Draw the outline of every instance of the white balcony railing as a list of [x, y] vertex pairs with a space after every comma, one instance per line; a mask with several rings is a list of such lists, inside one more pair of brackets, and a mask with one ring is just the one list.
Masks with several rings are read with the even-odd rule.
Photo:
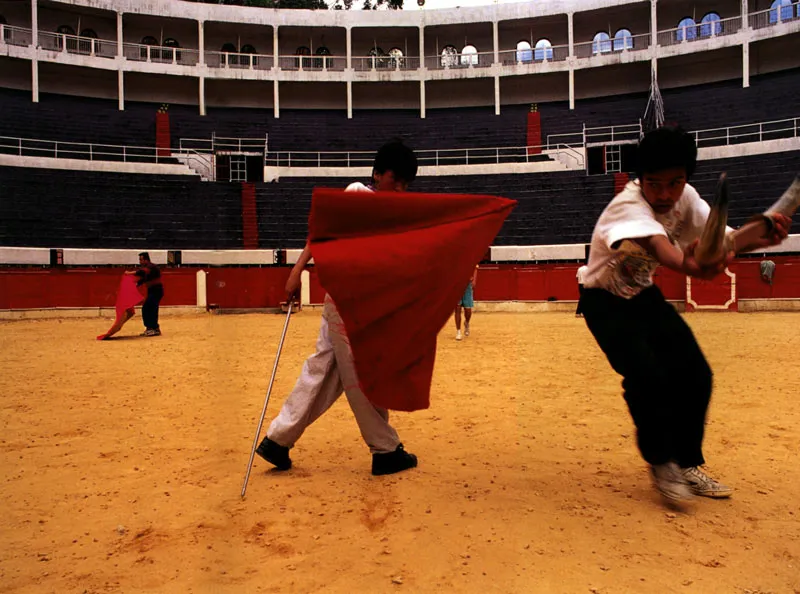
[[395, 56], [385, 55], [382, 56], [352, 57], [352, 63], [353, 69], [357, 71], [370, 71], [374, 70], [381, 71], [406, 71], [419, 69], [420, 65], [420, 61], [419, 57], [413, 56]]
[[476, 53], [468, 53], [442, 54], [434, 56], [426, 56], [425, 63], [427, 68], [433, 70], [463, 69], [476, 68], [484, 68], [492, 66], [494, 62], [494, 52], [480, 52]]
[[337, 56], [294, 55], [292, 56], [279, 56], [279, 66], [281, 70], [298, 71], [312, 71], [317, 72], [334, 71], [341, 72], [346, 69], [347, 61], [346, 57]]
[[800, 2], [796, 2], [792, 4], [755, 12], [749, 14], [749, 24], [752, 29], [761, 29], [794, 21], [800, 20]]
[[102, 40], [94, 38], [40, 31], [39, 34], [39, 45], [41, 48], [61, 52], [91, 56], [98, 56], [108, 58], [114, 58], [117, 54], [117, 42], [109, 40]]
[[499, 56], [500, 64], [506, 66], [565, 61], [569, 55], [569, 45], [559, 45], [542, 48], [536, 48], [520, 50], [503, 50], [499, 52]]
[[623, 37], [586, 42], [574, 43], [574, 49], [576, 58], [591, 58], [597, 56], [616, 54], [644, 50], [650, 48], [651, 35], [647, 33]]
[[0, 43], [4, 43], [9, 45], [13, 45], [26, 47], [32, 45], [32, 29], [28, 28], [18, 27], [5, 24], [0, 24]]
[[[560, 152], [567, 153], [583, 167], [583, 154], [575, 147], [562, 144], [555, 144], [551, 146], [530, 146], [421, 150], [415, 151], [419, 166], [436, 166], [519, 163], [555, 160]], [[266, 154], [265, 165], [277, 167], [370, 167], [374, 160], [374, 151], [271, 151]]]
[[741, 15], [724, 19], [675, 28], [657, 32], [657, 38], [659, 46], [667, 46], [720, 37], [736, 33], [741, 29], [742, 23]]
[[214, 51], [205, 51], [204, 56], [205, 62], [209, 67], [214, 68], [252, 70], [270, 70], [273, 66], [274, 60], [272, 55], [267, 55], [243, 53], [220, 52]]
[[123, 43], [123, 55], [127, 60], [143, 62], [164, 63], [178, 64], [189, 66], [193, 66], [197, 64], [199, 60], [199, 54], [198, 50], [131, 43]]

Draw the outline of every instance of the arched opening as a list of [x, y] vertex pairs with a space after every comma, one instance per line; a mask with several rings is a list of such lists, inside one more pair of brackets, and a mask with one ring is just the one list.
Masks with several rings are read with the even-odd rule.
[[324, 57], [326, 56], [331, 56], [332, 55], [329, 49], [325, 46], [319, 46], [315, 51], [315, 55], [323, 57], [315, 59], [315, 68], [321, 69], [326, 68], [324, 69], [331, 68], [333, 63], [332, 59]]
[[534, 59], [537, 61], [549, 61], [553, 59], [553, 50], [551, 42], [548, 39], [544, 38], [537, 41], [535, 46], [534, 55]]
[[66, 40], [66, 47], [67, 51], [77, 51], [78, 47], [78, 40], [76, 36], [75, 31], [71, 26], [66, 25], [62, 25], [57, 28], [56, 32], [58, 36], [56, 40], [56, 46], [59, 51], [64, 49], [65, 38]]
[[389, 50], [389, 67], [392, 69], [399, 69], [403, 68], [404, 64], [404, 54], [402, 50], [398, 47], [394, 47]]
[[533, 52], [531, 46], [529, 42], [525, 40], [522, 40], [517, 43], [516, 48], [516, 63], [530, 63], [533, 59]]
[[702, 18], [700, 28], [700, 37], [709, 37], [718, 35], [722, 33], [722, 26], [720, 16], [714, 12], [710, 12]]
[[592, 45], [593, 55], [611, 52], [612, 50], [612, 44], [610, 38], [608, 34], [604, 32], [598, 32], [593, 39], [593, 47]]
[[448, 68], [455, 67], [458, 63], [458, 50], [454, 47], [456, 46], [448, 45], [443, 48], [441, 53], [441, 57], [440, 61], [442, 68]]
[[462, 66], [474, 66], [478, 65], [479, 58], [478, 57], [478, 50], [474, 45], [468, 44], [462, 49], [460, 62]]
[[633, 48], [633, 38], [629, 29], [619, 29], [615, 34], [613, 44], [614, 51], [619, 51], [628, 50]]
[[677, 31], [676, 32], [676, 41], [680, 42], [693, 40], [697, 38], [697, 27], [694, 19], [687, 17], [679, 22]]

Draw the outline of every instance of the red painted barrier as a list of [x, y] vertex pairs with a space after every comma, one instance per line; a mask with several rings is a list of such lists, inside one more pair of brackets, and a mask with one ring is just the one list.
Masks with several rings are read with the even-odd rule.
[[[0, 267], [0, 309], [29, 309], [63, 307], [113, 307], [123, 268], [38, 268]], [[480, 266], [475, 294], [476, 299], [482, 301], [515, 301], [576, 300], [578, 295], [575, 275], [579, 264], [520, 264], [511, 263]], [[291, 267], [206, 267], [207, 303], [224, 308], [276, 308], [285, 298], [284, 287]], [[773, 286], [760, 279], [760, 259], [739, 259], [731, 267], [737, 278], [737, 299], [800, 298], [800, 256], [776, 256], [770, 258], [776, 265]], [[196, 306], [196, 273], [200, 268], [164, 268], [162, 272], [165, 289], [163, 305]], [[662, 267], [656, 271], [654, 280], [669, 300], [683, 301], [686, 296], [686, 277]], [[702, 299], [702, 303], [723, 303], [730, 292], [730, 285], [715, 286], [694, 282], [694, 296]], [[310, 291], [312, 304], [322, 303], [325, 293], [312, 266], [310, 270]]]

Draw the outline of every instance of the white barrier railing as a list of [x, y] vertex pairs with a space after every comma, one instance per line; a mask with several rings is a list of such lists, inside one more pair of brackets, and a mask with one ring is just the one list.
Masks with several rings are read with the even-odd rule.
[[779, 120], [712, 129], [701, 130], [692, 132], [698, 147], [711, 146], [721, 146], [787, 138], [800, 137], [800, 118], [791, 118], [789, 119]]
[[729, 35], [736, 33], [741, 29], [742, 23], [741, 15], [715, 21], [701, 22], [691, 25], [658, 31], [657, 36], [658, 45], [663, 46], [667, 46], [685, 43]]
[[32, 29], [8, 25], [6, 24], [0, 24], [0, 43], [19, 46], [30, 46], [32, 43]]
[[558, 45], [540, 48], [505, 50], [499, 52], [499, 63], [505, 66], [564, 61], [569, 57], [569, 45]]
[[575, 57], [583, 59], [597, 56], [617, 54], [643, 50], [650, 47], [651, 35], [648, 33], [595, 41], [574, 43]]
[[257, 70], [269, 70], [273, 68], [274, 60], [272, 55], [210, 51], [204, 51], [204, 57], [205, 63], [211, 68]]
[[435, 70], [482, 68], [491, 67], [494, 63], [494, 51], [490, 52], [464, 53], [445, 54], [441, 54], [434, 56], [425, 56], [425, 64], [428, 69]]
[[157, 163], [174, 162], [169, 149], [151, 147], [71, 142], [30, 139], [0, 136], [0, 154], [35, 157], [42, 157], [99, 161], [133, 162], [138, 163]]
[[756, 29], [761, 29], [800, 20], [800, 1], [795, 3], [765, 10], [750, 13], [748, 21], [751, 28]]
[[55, 50], [53, 51], [92, 56], [98, 56], [108, 58], [114, 58], [117, 54], [117, 42], [109, 40], [40, 31], [39, 34], [39, 46], [44, 49]]
[[198, 64], [199, 60], [199, 52], [195, 49], [190, 49], [133, 43], [123, 43], [123, 52], [125, 59], [133, 61], [163, 63], [178, 65], [193, 66]]
[[[561, 152], [570, 154], [580, 167], [584, 166], [583, 154], [575, 147], [563, 144], [528, 146], [416, 150], [417, 160], [420, 166], [472, 165], [481, 164], [527, 163], [550, 159], [549, 155], [557, 157]], [[371, 167], [374, 160], [374, 151], [269, 151], [265, 158], [265, 165], [276, 167]]]

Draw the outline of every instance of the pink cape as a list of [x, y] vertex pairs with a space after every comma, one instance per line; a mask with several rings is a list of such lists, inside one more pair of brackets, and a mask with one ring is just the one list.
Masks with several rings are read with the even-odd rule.
[[140, 293], [139, 289], [136, 285], [136, 278], [132, 275], [123, 275], [118, 292], [115, 306], [116, 312], [115, 321], [109, 330], [104, 334], [98, 336], [97, 340], [103, 340], [112, 336], [117, 333], [128, 320], [126, 311], [136, 306], [144, 300], [144, 296]]
[[336, 304], [345, 325], [362, 389], [371, 402], [388, 409], [410, 411], [428, 408], [438, 333], [449, 319], [477, 264], [483, 257], [516, 202], [492, 196], [399, 193], [345, 192], [341, 190], [315, 189], [311, 208], [309, 240], [320, 283]]

